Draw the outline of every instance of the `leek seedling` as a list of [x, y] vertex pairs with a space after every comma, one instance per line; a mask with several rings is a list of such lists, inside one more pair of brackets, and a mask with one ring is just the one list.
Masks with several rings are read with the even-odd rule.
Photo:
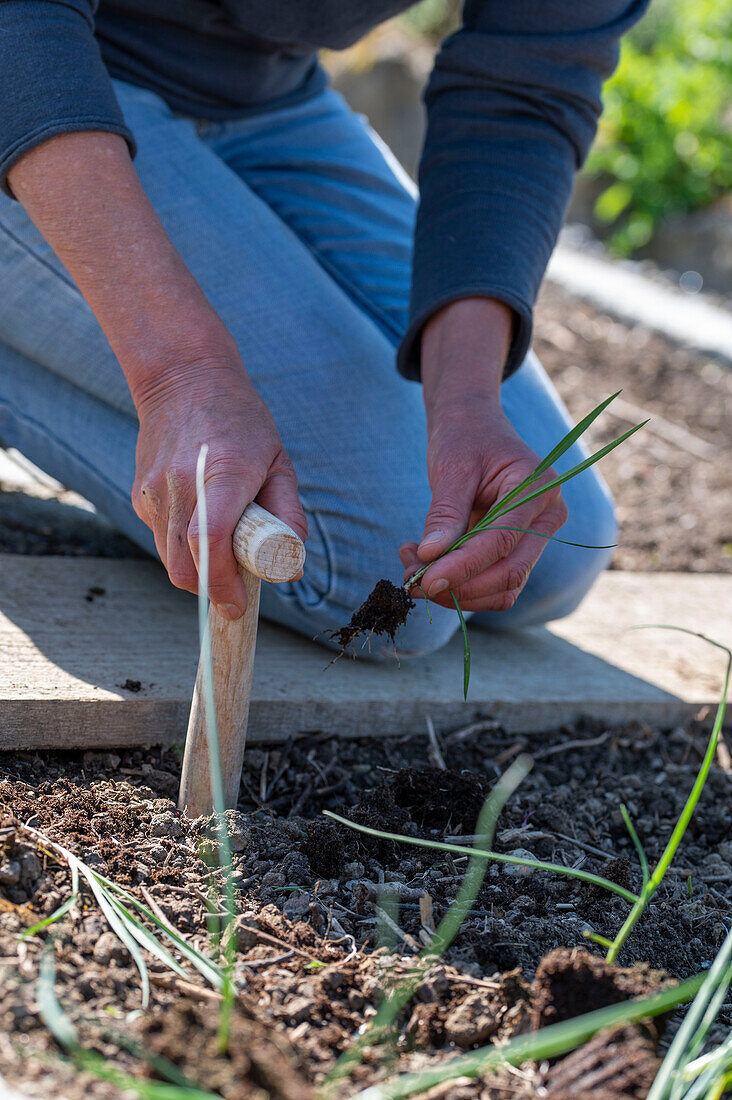
[[[453, 542], [435, 561], [464, 545], [477, 534], [490, 530], [505, 530], [540, 536], [549, 540], [584, 549], [610, 549], [612, 546], [592, 546], [559, 538], [526, 529], [501, 525], [495, 522], [517, 508], [564, 484], [593, 465], [623, 443], [649, 421], [642, 421], [590, 456], [538, 488], [533, 488], [556, 461], [562, 457], [621, 392], [617, 392], [602, 402], [578, 423], [541, 461], [530, 475], [514, 489], [501, 498], [472, 528]], [[455, 594], [451, 591], [451, 596], [459, 613], [464, 645], [464, 698], [467, 699], [471, 658], [466, 624]], [[434, 562], [419, 568], [409, 579], [404, 587], [407, 592], [417, 585]]]
[[495, 852], [484, 848], [477, 849], [442, 841], [436, 841], [387, 832], [356, 823], [331, 811], [325, 810], [324, 815], [349, 828], [370, 836], [399, 843], [449, 852], [454, 855], [471, 855], [479, 854], [481, 859], [565, 875], [604, 889], [632, 903], [636, 903], [639, 899], [637, 895], [614, 882], [596, 874], [568, 866]]
[[[724, 1080], [732, 1064], [732, 1036], [716, 1050], [701, 1058], [697, 1058], [712, 1024], [718, 1013], [732, 982], [732, 932], [729, 932], [690, 1008], [677, 1032], [650, 1090], [647, 1100], [692, 1100], [713, 1096], [717, 1083]], [[691, 1086], [686, 1085], [690, 1076], [696, 1078]]]
[[[638, 431], [648, 420], [639, 423], [568, 470], [543, 484], [539, 484], [551, 466], [569, 450], [621, 391], [617, 391], [585, 416], [538, 464], [528, 477], [494, 504], [473, 527], [453, 542], [435, 561], [461, 547], [476, 535], [489, 530], [504, 530], [539, 536], [548, 540], [586, 549], [609, 549], [613, 546], [593, 546], [498, 522], [515, 509], [560, 486], [591, 467]], [[393, 641], [395, 632], [405, 621], [414, 603], [410, 596], [412, 589], [419, 586], [422, 578], [434, 562], [420, 567], [399, 589], [387, 580], [381, 579], [364, 603], [354, 612], [349, 623], [338, 630], [330, 632], [330, 637], [340, 645], [341, 654], [360, 634], [387, 634]], [[470, 675], [470, 650], [466, 622], [455, 595], [451, 594], [460, 618], [464, 647], [463, 677], [464, 695], [466, 699]]]
[[[68, 1054], [75, 1067], [82, 1071], [86, 1071], [126, 1092], [130, 1092], [141, 1100], [221, 1100], [221, 1096], [193, 1085], [174, 1067], [170, 1067], [176, 1080], [172, 1083], [156, 1082], [137, 1078], [119, 1069], [98, 1053], [82, 1046], [76, 1028], [62, 1007], [55, 993], [55, 967], [51, 950], [47, 948], [42, 953], [36, 990], [36, 998], [41, 1019], [58, 1043]], [[165, 1070], [168, 1065], [165, 1060], [156, 1058], [155, 1065]]]
[[[665, 849], [653, 871], [649, 876], [644, 854], [641, 861], [644, 871], [644, 883], [641, 892], [607, 954], [607, 962], [615, 962], [624, 944], [661, 883], [678, 849], [699, 800], [714, 759], [721, 730], [723, 726], [732, 667], [732, 652], [725, 646], [697, 632], [674, 626], [661, 626], [660, 629], [676, 630], [697, 637], [727, 654], [727, 663], [722, 692], [704, 758], [695, 782]], [[636, 846], [642, 850], [626, 812], [625, 819]]]
[[[453, 941], [459, 930], [466, 913], [471, 907], [481, 887], [488, 866], [482, 848], [465, 849], [470, 856], [470, 863], [457, 897], [435, 932], [429, 945], [420, 954], [410, 975], [386, 997], [364, 1033], [340, 1058], [326, 1079], [324, 1093], [328, 1095], [362, 1058], [365, 1050], [384, 1037], [410, 999], [436, 955], [443, 953]], [[497, 782], [481, 810], [476, 827], [476, 842], [492, 843], [497, 820], [506, 802], [530, 769], [530, 759], [526, 756], [518, 758]], [[336, 819], [352, 824], [332, 814], [328, 814]]]
[[[224, 974], [218, 966], [190, 944], [170, 925], [161, 921], [155, 913], [116, 883], [95, 871], [62, 845], [29, 826], [22, 826], [23, 830], [35, 839], [69, 867], [72, 875], [72, 897], [68, 900], [72, 903], [78, 899], [80, 878], [85, 880], [111, 929], [128, 950], [140, 974], [143, 1007], [147, 1007], [149, 1000], [149, 980], [147, 967], [141, 948], [163, 963], [176, 975], [188, 980], [188, 973], [154, 933], [134, 915], [136, 910], [151, 922], [170, 942], [175, 950], [192, 965], [213, 988], [220, 990], [224, 987]], [[59, 919], [67, 909], [66, 903], [47, 919], [23, 933], [28, 936]]]
[[699, 975], [688, 979], [677, 986], [649, 996], [625, 1001], [543, 1028], [537, 1032], [519, 1035], [501, 1047], [492, 1045], [447, 1061], [441, 1065], [401, 1076], [358, 1092], [351, 1100], [400, 1100], [421, 1093], [454, 1079], [463, 1077], [476, 1078], [503, 1066], [519, 1066], [528, 1061], [544, 1061], [571, 1052], [601, 1030], [627, 1024], [660, 1015], [692, 999], [707, 976]]

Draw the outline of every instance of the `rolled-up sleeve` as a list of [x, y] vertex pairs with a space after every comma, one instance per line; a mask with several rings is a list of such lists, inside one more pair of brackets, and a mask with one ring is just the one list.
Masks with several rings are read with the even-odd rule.
[[8, 194], [7, 174], [11, 167], [28, 151], [54, 136], [86, 130], [103, 130], [123, 135], [134, 155], [134, 140], [124, 120], [94, 36], [94, 13], [97, 0], [0, 0], [0, 187]]
[[462, 29], [442, 43], [425, 95], [429, 125], [419, 172], [420, 200], [416, 230], [409, 326], [398, 353], [399, 370], [408, 378], [419, 379], [421, 330], [431, 314], [451, 301], [472, 296], [495, 297], [511, 307], [515, 316], [514, 335], [506, 367], [506, 377], [521, 364], [531, 342], [533, 304], [566, 210], [575, 171], [582, 165], [593, 139], [601, 109], [601, 85], [617, 64], [619, 38], [644, 12], [648, 0], [467, 0]]

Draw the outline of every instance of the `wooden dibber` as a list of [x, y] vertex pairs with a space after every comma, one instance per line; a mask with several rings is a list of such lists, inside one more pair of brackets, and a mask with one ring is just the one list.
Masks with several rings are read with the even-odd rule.
[[[258, 621], [261, 579], [276, 583], [293, 580], [303, 568], [305, 549], [301, 539], [284, 523], [255, 503], [251, 503], [242, 514], [233, 536], [233, 549], [246, 590], [247, 610], [241, 618], [232, 622], [221, 617], [212, 605], [209, 610], [209, 626], [219, 742], [226, 808], [234, 808], [237, 802], [244, 756]], [[213, 812], [210, 778], [202, 662], [199, 662], [186, 739], [178, 807], [193, 818]]]

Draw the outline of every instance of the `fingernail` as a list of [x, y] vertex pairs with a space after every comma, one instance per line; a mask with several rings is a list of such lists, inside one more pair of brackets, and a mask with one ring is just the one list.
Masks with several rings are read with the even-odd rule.
[[427, 595], [432, 598], [444, 592], [449, 586], [449, 580], [442, 578], [440, 578], [431, 583]]
[[421, 541], [418, 549], [427, 548], [443, 541], [446, 536], [444, 531], [438, 530], [439, 531], [434, 531], [424, 537]]
[[241, 617], [244, 612], [243, 612], [242, 608], [234, 604], [221, 604], [217, 606], [217, 610], [220, 615], [227, 620], [233, 621]]

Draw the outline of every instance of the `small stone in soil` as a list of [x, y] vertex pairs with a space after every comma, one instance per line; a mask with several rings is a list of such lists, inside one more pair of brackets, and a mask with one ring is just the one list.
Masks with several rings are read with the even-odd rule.
[[347, 625], [329, 633], [329, 637], [338, 642], [342, 652], [362, 634], [369, 635], [373, 634], [380, 635], [387, 634], [393, 642], [397, 629], [404, 624], [410, 611], [416, 605], [402, 586], [398, 587], [387, 579], [380, 579], [363, 604], [353, 613]]

